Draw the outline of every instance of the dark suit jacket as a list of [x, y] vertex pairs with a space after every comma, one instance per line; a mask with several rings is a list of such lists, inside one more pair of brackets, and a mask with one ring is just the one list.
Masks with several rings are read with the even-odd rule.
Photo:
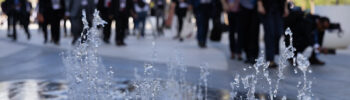
[[[9, 0], [7, 3], [9, 13], [17, 12], [16, 11], [16, 10], [15, 7], [16, 9], [15, 0]], [[19, 0], [20, 10], [18, 11], [22, 14], [24, 14], [26, 11], [26, 7], [27, 5], [26, 4], [27, 0]]]
[[64, 16], [65, 8], [65, 0], [60, 0], [60, 9], [56, 10], [54, 10], [52, 4], [51, 0], [39, 0], [39, 13], [43, 14], [44, 17], [48, 17], [57, 16], [61, 18]]
[[126, 0], [126, 6], [122, 11], [120, 8], [120, 0], [112, 0], [111, 4], [111, 8], [113, 8], [109, 11], [112, 12], [109, 14], [111, 14], [115, 17], [121, 17], [119, 16], [127, 17], [131, 16], [132, 13], [134, 13], [134, 5], [133, 0]]
[[284, 13], [285, 6], [286, 0], [262, 0], [262, 2], [267, 13], [271, 12], [272, 11], [277, 11], [282, 14]]
[[[97, 6], [97, 8], [100, 12], [101, 17], [107, 17], [112, 14], [110, 14], [111, 10], [110, 12], [111, 8], [111, 3], [107, 8], [105, 5], [105, 0], [99, 0]], [[112, 2], [113, 0], [110, 1]]]

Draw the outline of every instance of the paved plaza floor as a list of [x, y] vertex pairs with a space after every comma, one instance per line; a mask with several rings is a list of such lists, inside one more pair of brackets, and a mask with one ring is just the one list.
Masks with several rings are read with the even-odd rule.
[[[106, 44], [102, 43], [98, 50], [99, 53], [105, 66], [111, 66], [115, 72], [115, 79], [134, 79], [134, 68], [138, 69], [142, 72], [144, 64], [154, 61], [159, 77], [166, 76], [169, 62], [179, 61], [187, 67], [186, 80], [191, 83], [196, 84], [198, 81], [200, 70], [199, 66], [202, 64], [208, 64], [210, 75], [208, 78], [208, 83], [209, 87], [230, 91], [230, 83], [234, 80], [233, 75], [239, 74], [244, 75], [253, 73], [248, 71], [242, 71], [249, 66], [240, 61], [230, 59], [227, 34], [224, 34], [222, 42], [209, 42], [207, 50], [198, 48], [197, 43], [194, 37], [186, 39], [182, 42], [177, 41], [172, 38], [175, 34], [171, 31], [166, 31], [164, 36], [155, 38], [149, 33], [144, 39], [139, 39], [134, 36], [130, 36], [126, 39], [127, 47], [116, 47], [111, 40], [112, 44]], [[27, 40], [24, 33], [18, 33], [19, 37], [17, 43], [6, 37], [6, 30], [0, 30], [0, 82], [16, 80], [32, 79], [49, 80], [64, 80], [65, 76], [61, 53], [74, 47], [70, 45], [71, 37], [62, 37], [59, 47], [52, 44], [43, 44], [42, 34], [36, 30], [31, 30], [32, 36], [32, 40]], [[324, 66], [311, 66], [312, 72], [308, 74], [308, 79], [313, 81], [312, 90], [314, 94], [315, 98], [322, 100], [347, 100], [350, 96], [350, 48], [343, 50], [338, 50], [336, 55], [320, 55], [321, 59], [328, 63]], [[293, 67], [289, 66], [285, 71], [286, 79], [281, 81], [280, 94], [295, 98], [298, 93], [296, 87], [299, 81], [303, 80], [301, 73], [295, 74]], [[276, 80], [277, 69], [269, 69], [273, 80]], [[174, 60], [180, 56], [183, 60]], [[264, 91], [264, 88], [262, 88], [256, 91]], [[156, 57], [151, 56], [156, 53]], [[305, 53], [307, 56], [310, 52]]]

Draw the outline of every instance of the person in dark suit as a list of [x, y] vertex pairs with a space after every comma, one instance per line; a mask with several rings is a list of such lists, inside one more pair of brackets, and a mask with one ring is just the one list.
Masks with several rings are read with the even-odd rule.
[[153, 0], [154, 4], [155, 2], [154, 10], [155, 8], [156, 23], [157, 31], [159, 35], [162, 35], [163, 34], [163, 30], [165, 18], [164, 14], [165, 15], [164, 9], [165, 11], [166, 1], [164, 0]]
[[210, 32], [210, 40], [214, 42], [220, 42], [222, 35], [223, 30], [224, 32], [223, 24], [221, 22], [221, 15], [223, 11], [223, 7], [221, 1], [219, 0], [214, 0], [213, 8], [211, 12], [212, 14], [212, 15], [210, 19], [212, 19], [213, 27], [211, 31]]
[[[198, 44], [200, 48], [205, 48], [207, 47], [206, 43], [208, 35], [209, 24], [209, 20], [213, 15], [213, 11], [216, 4], [216, 1], [214, 0], [198, 0], [197, 3], [199, 3], [198, 7], [200, 7], [197, 9], [199, 14], [196, 19], [199, 20], [200, 20], [198, 24], [197, 22], [198, 31], [197, 36]], [[197, 0], [193, 0], [195, 1], [196, 1]]]
[[126, 45], [124, 41], [128, 27], [128, 19], [131, 15], [135, 16], [134, 9], [133, 11], [134, 5], [133, 0], [112, 0], [111, 5], [112, 9], [111, 10], [111, 16], [115, 19], [116, 23], [116, 36], [115, 41], [117, 46], [124, 46]]
[[242, 53], [240, 42], [238, 40], [239, 37], [238, 36], [237, 29], [238, 31], [238, 18], [237, 20], [238, 13], [239, 1], [237, 0], [221, 0], [223, 7], [224, 11], [226, 11], [228, 15], [229, 27], [229, 43], [231, 54], [231, 59], [235, 59], [237, 57], [238, 60], [242, 60], [241, 52]]
[[[28, 1], [26, 0], [12, 0], [14, 1], [10, 1], [8, 6], [10, 7], [9, 11], [11, 14], [13, 18], [13, 24], [12, 22], [13, 32], [13, 36], [12, 36], [14, 41], [18, 40], [17, 39], [17, 32], [16, 28], [17, 22], [21, 22], [24, 23], [25, 18], [31, 15], [29, 14], [28, 16], [27, 8], [28, 4], [27, 6]], [[30, 37], [30, 32], [29, 34], [28, 24], [24, 24], [27, 25], [27, 26], [24, 26], [25, 32], [27, 34], [27, 38], [29, 41]]]
[[238, 42], [240, 47], [237, 48], [243, 47], [242, 48], [246, 55], [246, 59], [245, 63], [252, 64], [254, 64], [259, 54], [259, 20], [256, 5], [256, 0], [239, 0], [239, 9], [237, 18], [239, 19], [238, 22], [237, 30], [238, 32]]
[[[85, 10], [87, 19], [89, 23], [89, 26], [93, 25], [91, 24], [93, 17], [93, 13], [96, 6], [95, 1], [96, 0], [67, 0], [65, 6], [66, 7], [65, 12], [65, 17], [68, 18], [69, 16], [71, 24], [71, 32], [73, 36], [72, 44], [74, 45], [81, 35], [81, 33], [86, 34], [87, 31], [84, 31], [83, 33], [82, 13], [83, 10]], [[84, 39], [83, 38], [81, 42], [83, 42], [86, 40]]]
[[103, 30], [103, 41], [108, 44], [110, 43], [109, 38], [110, 40], [111, 30], [111, 26], [112, 18], [110, 18], [110, 17], [111, 1], [113, 0], [99, 0], [97, 6], [97, 8], [100, 12], [101, 18], [107, 22], [107, 23], [108, 24], [104, 25]]
[[64, 16], [64, 10], [65, 4], [64, 0], [39, 0], [39, 16], [42, 16], [43, 18], [43, 20], [41, 20], [42, 26], [43, 24], [42, 28], [44, 33], [44, 43], [47, 43], [47, 26], [50, 25], [51, 27], [51, 37], [54, 44], [59, 45], [60, 33], [60, 21]]
[[283, 17], [287, 17], [289, 12], [288, 9], [286, 0], [258, 0], [258, 11], [262, 16], [262, 20], [264, 27], [265, 52], [266, 56], [266, 61], [269, 61], [270, 63], [269, 67], [273, 67], [271, 68], [277, 67], [277, 65], [274, 61], [274, 57], [277, 53], [278, 55], [279, 47], [279, 42], [280, 38], [283, 33]]
[[20, 17], [20, 22], [24, 29], [26, 33], [31, 33], [29, 31], [30, 17], [32, 8], [32, 4], [28, 1], [25, 1], [25, 5], [26, 7], [24, 12], [23, 10], [23, 14], [21, 18]]
[[175, 14], [177, 15], [178, 25], [178, 32], [176, 36], [175, 35], [174, 39], [180, 39], [178, 40], [183, 41], [183, 38], [181, 37], [181, 33], [183, 26], [184, 19], [186, 16], [186, 15], [188, 8], [188, 1], [186, 0], [172, 0], [172, 4], [176, 5], [175, 6]]
[[10, 32], [11, 32], [11, 26], [13, 19], [12, 13], [10, 12], [10, 8], [9, 4], [10, 0], [5, 0], [5, 1], [1, 3], [1, 7], [4, 14], [7, 15], [7, 36], [10, 37], [12, 36]]

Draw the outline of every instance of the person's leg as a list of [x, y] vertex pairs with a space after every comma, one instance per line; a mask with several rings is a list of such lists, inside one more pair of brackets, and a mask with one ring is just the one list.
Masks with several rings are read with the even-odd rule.
[[236, 28], [235, 29], [236, 25], [235, 20], [236, 19], [234, 14], [232, 13], [228, 13], [229, 27], [229, 43], [231, 54], [231, 58], [233, 59], [235, 58], [236, 48], [235, 34]]
[[7, 32], [7, 36], [10, 37], [11, 35], [10, 31], [11, 33], [11, 26], [13, 22], [13, 18], [11, 14], [9, 14], [7, 20], [7, 26], [8, 24], [7, 29], [8, 27]]
[[276, 33], [275, 34], [275, 44], [274, 42], [275, 46], [275, 55], [279, 55], [280, 50], [280, 46], [279, 42], [281, 38], [281, 37], [284, 33], [284, 23], [283, 19], [284, 20], [282, 16], [279, 14], [275, 14], [274, 16], [275, 22], [274, 27], [276, 28], [274, 28]]
[[128, 28], [128, 17], [127, 16], [123, 17], [122, 18], [122, 22], [121, 20], [122, 24], [121, 22], [122, 26], [121, 29], [122, 27], [121, 31], [122, 35], [121, 33], [121, 39], [122, 45], [125, 45], [124, 39], [125, 39], [127, 34]]
[[156, 9], [156, 25], [158, 33], [158, 34], [162, 34], [162, 28], [160, 23], [161, 21], [159, 20], [163, 20], [163, 14], [162, 16], [163, 10], [161, 9]]
[[239, 37], [240, 41], [244, 41], [243, 42], [241, 45], [245, 46], [243, 47], [246, 54], [246, 59], [245, 63], [254, 64], [257, 57], [259, 53], [259, 23], [257, 15], [256, 10], [252, 10], [244, 9], [240, 14]]
[[143, 17], [141, 19], [141, 31], [140, 29], [141, 33], [141, 36], [144, 37], [145, 35], [145, 28], [146, 20], [147, 16], [146, 18], [147, 14], [146, 11], [144, 14], [143, 12]]
[[112, 23], [111, 19], [107, 18], [104, 18], [104, 20], [108, 23], [104, 25], [106, 26], [103, 27], [103, 41], [106, 43], [111, 43], [109, 41], [111, 33], [111, 21]]
[[127, 24], [128, 26], [127, 21], [127, 17], [119, 16], [115, 19], [116, 21], [116, 44], [117, 46], [121, 46], [124, 45], [125, 31], [127, 28]]
[[251, 16], [250, 19], [250, 24], [248, 34], [250, 35], [246, 35], [250, 37], [245, 38], [248, 40], [247, 45], [248, 45], [247, 50], [248, 52], [247, 53], [249, 54], [248, 59], [254, 63], [255, 63], [255, 58], [256, 60], [259, 54], [259, 23], [258, 16], [256, 10], [252, 10], [249, 15]]
[[28, 41], [31, 37], [29, 30], [29, 15], [27, 19], [27, 17], [22, 19], [23, 21], [22, 25], [23, 23], [23, 26], [24, 30], [27, 36]]
[[116, 35], [115, 39], [116, 45], [120, 45], [121, 43], [121, 38], [122, 40], [121, 36], [122, 37], [121, 33], [122, 35], [121, 30], [122, 30], [121, 23], [122, 23], [120, 17], [116, 17], [115, 19], [116, 21], [115, 26], [116, 30], [115, 28], [115, 35], [116, 33], [115, 37]]
[[17, 39], [17, 32], [16, 27], [17, 23], [19, 20], [19, 16], [16, 11], [15, 13], [14, 11], [12, 24], [13, 32], [13, 36], [12, 36], [14, 41], [18, 40]]
[[79, 37], [80, 37], [83, 30], [83, 28], [81, 18], [77, 17], [78, 18], [72, 18], [71, 21], [72, 23], [71, 27], [71, 31], [73, 35], [72, 45], [73, 44], [75, 44]]
[[138, 30], [139, 32], [139, 29], [140, 17], [139, 18], [140, 14], [138, 13], [137, 12], [138, 17], [136, 18], [134, 18], [134, 31]]
[[219, 14], [216, 13], [216, 11], [211, 13], [214, 15], [211, 17], [212, 19], [213, 28], [212, 29], [210, 33], [211, 33], [211, 36], [220, 36], [219, 40], [220, 39], [221, 39], [222, 30], [221, 26], [222, 28], [221, 19], [220, 21], [221, 15], [221, 13]]
[[198, 42], [200, 42], [200, 36], [202, 33], [202, 22], [201, 13], [200, 15], [199, 11], [196, 11], [194, 12], [196, 21], [197, 31], [196, 37]]
[[67, 37], [68, 35], [67, 31], [67, 27], [66, 22], [67, 24], [67, 19], [65, 17], [63, 20], [64, 24], [63, 22], [64, 33], [64, 37]]
[[[313, 65], [325, 65], [325, 62], [320, 60], [318, 57], [318, 55], [320, 51], [318, 52], [317, 53], [314, 47], [312, 51], [312, 52], [309, 58], [310, 63]], [[323, 43], [324, 34], [326, 33], [322, 32], [317, 32], [318, 36], [318, 42], [321, 47]]]
[[178, 28], [177, 37], [181, 37], [181, 33], [183, 26], [183, 22], [184, 16], [180, 15], [177, 15], [178, 19]]
[[268, 61], [273, 62], [274, 60], [275, 48], [274, 50], [275, 45], [274, 42], [275, 44], [274, 39], [275, 41], [275, 37], [274, 33], [275, 35], [273, 24], [274, 24], [274, 20], [271, 14], [266, 14], [263, 19], [264, 31], [265, 31], [264, 35], [265, 47], [265, 51], [266, 61]]
[[46, 38], [48, 38], [47, 33], [48, 35], [47, 31], [48, 33], [47, 28], [48, 22], [46, 21], [44, 21], [41, 25], [43, 33], [44, 39], [44, 44], [46, 44], [48, 39]]
[[60, 34], [60, 18], [58, 17], [53, 17], [51, 24], [51, 34], [53, 42], [57, 45], [59, 44]]
[[207, 33], [208, 35], [209, 25], [209, 20], [210, 16], [209, 12], [204, 12], [203, 16], [204, 14], [202, 21], [203, 19], [202, 23], [203, 25], [202, 29], [203, 28], [202, 32], [203, 31], [201, 38], [201, 40], [205, 49], [206, 45], [207, 37], [208, 36]]
[[[246, 54], [246, 58], [249, 58], [249, 53], [247, 52], [248, 50], [248, 46], [249, 38], [250, 38], [248, 34], [249, 30], [250, 20], [249, 18], [250, 16], [248, 12], [245, 8], [241, 7], [240, 8], [241, 10], [238, 14], [238, 25], [237, 27], [238, 37], [237, 41], [238, 40], [237, 48], [238, 48], [242, 49], [245, 53]], [[246, 59], [246, 62], [250, 62], [249, 59]]]

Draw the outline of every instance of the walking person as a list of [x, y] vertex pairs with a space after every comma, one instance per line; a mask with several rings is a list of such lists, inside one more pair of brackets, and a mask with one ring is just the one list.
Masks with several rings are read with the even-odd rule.
[[277, 67], [277, 65], [274, 61], [274, 58], [275, 54], [278, 54], [279, 48], [279, 42], [280, 38], [284, 31], [283, 28], [283, 17], [287, 17], [289, 12], [288, 9], [286, 0], [258, 0], [258, 11], [262, 16], [262, 20], [264, 27], [265, 52], [266, 61], [270, 62], [270, 63], [269, 67], [273, 68]]
[[181, 34], [183, 27], [184, 19], [186, 16], [186, 15], [188, 8], [188, 1], [186, 0], [172, 0], [172, 5], [175, 5], [175, 14], [177, 15], [178, 25], [177, 35], [173, 38], [176, 39], [180, 39], [178, 40], [183, 41], [183, 36], [182, 38]]
[[242, 59], [241, 52], [242, 54], [241, 44], [239, 40], [238, 42], [238, 34], [237, 32], [238, 28], [237, 28], [239, 23], [238, 22], [237, 16], [238, 16], [239, 1], [237, 0], [221, 0], [223, 7], [224, 11], [226, 11], [228, 15], [229, 27], [229, 45], [231, 53], [231, 59], [235, 59], [237, 57], [238, 60], [242, 60]]
[[[14, 41], [18, 40], [17, 39], [17, 28], [16, 30], [17, 22], [25, 21], [24, 20], [25, 16], [29, 16], [25, 14], [27, 14], [27, 5], [28, 7], [27, 2], [29, 1], [25, 0], [14, 0], [9, 2], [10, 10], [9, 10], [11, 13], [13, 19], [12, 21], [13, 36], [12, 36]], [[29, 31], [28, 27], [24, 26], [25, 32], [27, 36], [28, 41], [29, 40], [31, 36], [29, 32]]]
[[164, 13], [166, 5], [166, 1], [164, 0], [153, 0], [154, 4], [155, 2], [154, 10], [155, 8], [156, 23], [157, 31], [159, 35], [163, 35], [164, 34], [163, 31], [164, 24], [165, 18], [165, 11]]
[[61, 20], [64, 16], [65, 8], [64, 10], [65, 5], [65, 1], [63, 0], [39, 0], [39, 16], [42, 16], [43, 19], [40, 21], [38, 21], [42, 23], [42, 27], [44, 35], [44, 43], [47, 43], [48, 39], [48, 33], [47, 29], [48, 25], [50, 25], [51, 33], [51, 37], [52, 41], [55, 45], [59, 45], [60, 35], [60, 22]]
[[255, 62], [255, 59], [258, 57], [259, 53], [259, 23], [256, 5], [256, 0], [239, 0], [238, 23], [238, 45], [241, 46], [244, 51], [246, 55], [246, 59], [245, 63], [252, 64], [256, 63]]
[[[74, 45], [81, 35], [81, 33], [86, 34], [86, 31], [83, 32], [82, 14], [82, 11], [85, 10], [87, 19], [89, 23], [89, 26], [91, 26], [92, 19], [93, 17], [93, 13], [96, 5], [95, 0], [67, 0], [65, 3], [65, 17], [69, 17], [72, 25], [71, 29], [71, 33], [73, 36], [72, 44]], [[82, 42], [86, 41], [83, 38]]]
[[10, 0], [5, 0], [5, 1], [1, 3], [1, 7], [4, 14], [7, 15], [7, 37], [12, 37], [11, 30], [11, 26], [13, 22], [13, 15], [12, 14], [14, 13], [10, 12], [11, 8], [9, 4], [10, 4]]
[[32, 5], [29, 1], [25, 0], [24, 2], [25, 6], [25, 8], [23, 12], [22, 13], [22, 17], [20, 19], [20, 23], [23, 27], [26, 33], [30, 35], [29, 29], [30, 19], [32, 9]]
[[127, 33], [128, 25], [128, 19], [131, 15], [135, 16], [134, 9], [133, 11], [134, 5], [133, 0], [112, 0], [111, 5], [112, 9], [111, 10], [111, 14], [114, 19], [115, 19], [116, 23], [116, 36], [115, 41], [117, 46], [126, 46], [125, 42], [124, 41], [125, 37]]
[[198, 31], [197, 36], [198, 44], [200, 48], [205, 48], [207, 47], [206, 43], [208, 35], [209, 22], [209, 18], [213, 17], [212, 16], [212, 10], [214, 9], [215, 5], [215, 1], [213, 0], [199, 0], [199, 2], [195, 2], [195, 3], [199, 3], [198, 8], [196, 13], [198, 13], [197, 17], [196, 19], [200, 21], [197, 23]]
[[223, 7], [221, 1], [222, 0], [215, 0], [214, 4], [213, 5], [213, 9], [211, 11], [212, 16], [210, 18], [212, 21], [213, 27], [211, 31], [210, 32], [210, 40], [214, 42], [219, 42], [221, 41], [222, 33], [224, 30], [224, 26], [226, 26], [221, 23], [221, 16], [223, 11]]
[[145, 28], [146, 20], [149, 9], [149, 5], [148, 4], [147, 5], [145, 1], [141, 0], [137, 0], [134, 5], [134, 8], [136, 15], [134, 19], [135, 20], [134, 22], [134, 26], [135, 24], [134, 30], [138, 30], [136, 31], [139, 32], [138, 38], [139, 36], [144, 37], [145, 35]]
[[103, 41], [108, 44], [110, 43], [111, 30], [111, 28], [112, 18], [110, 17], [111, 3], [112, 0], [99, 0], [97, 6], [97, 8], [100, 12], [101, 18], [108, 23], [104, 25], [103, 30]]

